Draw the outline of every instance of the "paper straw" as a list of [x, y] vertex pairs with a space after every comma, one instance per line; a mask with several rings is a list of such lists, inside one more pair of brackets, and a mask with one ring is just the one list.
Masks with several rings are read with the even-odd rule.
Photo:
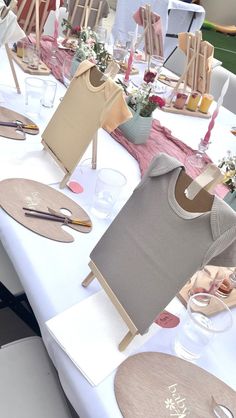
[[218, 115], [221, 104], [222, 105], [224, 97], [227, 91], [229, 84], [229, 77], [228, 77], [223, 86], [221, 92], [220, 97], [219, 97], [215, 111], [213, 113], [211, 120], [209, 124], [208, 129], [203, 140], [203, 143], [204, 145], [208, 143], [210, 139], [212, 129], [213, 129], [217, 115]]

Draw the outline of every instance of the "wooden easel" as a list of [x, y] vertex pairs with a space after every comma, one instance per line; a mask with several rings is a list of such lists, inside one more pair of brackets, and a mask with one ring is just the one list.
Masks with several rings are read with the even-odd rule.
[[[89, 19], [91, 14], [92, 12], [95, 18], [95, 23], [94, 27], [98, 25], [101, 13], [102, 6], [102, 2], [100, 1], [97, 8], [93, 5], [94, 1], [95, 0], [87, 0], [83, 1], [84, 4], [81, 4], [82, 2], [81, 0], [76, 0], [74, 6], [71, 16], [69, 19], [71, 26], [72, 24], [73, 27], [76, 16], [76, 12], [82, 10], [82, 14], [79, 22], [76, 22], [76, 25], [79, 25], [84, 28], [87, 28]], [[72, 30], [68, 29], [66, 35], [67, 40]]]
[[210, 86], [211, 68], [211, 61], [213, 57], [214, 51], [214, 47], [206, 41], [202, 41], [202, 31], [196, 31], [195, 34], [191, 33], [179, 33], [179, 47], [186, 55], [186, 68], [194, 55], [194, 60], [188, 70], [184, 72], [184, 86], [188, 85], [192, 90], [197, 91], [203, 94], [205, 93], [209, 93]]
[[[215, 187], [215, 185], [221, 181], [223, 176], [220, 171], [220, 169], [212, 164], [210, 164], [203, 173], [193, 180], [183, 171], [181, 171], [179, 178], [177, 182], [175, 191], [176, 199], [183, 209], [190, 212], [206, 212], [211, 210], [214, 196], [209, 193], [209, 190]], [[131, 318], [124, 307], [119, 300], [108, 283], [106, 279], [93, 260], [89, 262], [90, 271], [91, 270], [87, 277], [82, 282], [82, 286], [87, 287], [96, 277], [100, 284], [125, 322], [129, 330], [119, 344], [119, 350], [121, 351], [125, 350], [132, 340], [139, 332], [137, 325], [135, 323], [135, 318]], [[191, 199], [187, 197], [189, 191]], [[114, 268], [118, 268], [116, 265]]]
[[[19, 84], [14, 66], [12, 57], [10, 49], [8, 45], [9, 44], [5, 44], [5, 48], [6, 50], [7, 56], [10, 66], [14, 81], [17, 92], [19, 94], [21, 93]], [[7, 15], [15, 6], [16, 5], [15, 0], [11, 0], [8, 7], [5, 8], [5, 10], [3, 10], [1, 18], [4, 19]]]
[[[37, 53], [39, 54], [40, 48], [40, 39], [43, 29], [46, 20], [48, 15], [48, 9], [50, 0], [32, 0], [28, 5], [28, 0], [22, 0], [17, 11], [17, 15], [18, 23], [27, 36], [32, 32], [33, 28], [35, 28], [36, 46]], [[18, 57], [16, 52], [10, 50], [9, 47], [6, 47], [7, 53], [11, 64], [13, 60], [18, 64], [23, 71], [33, 75], [47, 75], [51, 72], [49, 68], [41, 61], [40, 61], [38, 69], [30, 69], [27, 64], [23, 62], [22, 58]], [[28, 7], [26, 16], [23, 20], [21, 16], [25, 9], [25, 7]], [[39, 14], [41, 7], [42, 13], [41, 20]]]
[[[58, 141], [57, 138], [52, 137], [58, 128], [58, 123], [54, 122], [52, 118], [45, 130], [43, 134], [42, 144], [65, 173], [65, 175], [60, 183], [60, 188], [64, 188], [85, 151], [92, 140], [92, 169], [96, 169], [97, 165], [97, 131], [93, 138], [86, 138], [86, 141], [82, 144], [78, 143], [74, 130], [65, 141]], [[91, 68], [91, 82], [94, 87], [98, 87], [102, 85], [107, 77], [113, 78], [119, 70], [119, 64], [112, 62], [107, 68], [104, 74], [95, 66]], [[62, 101], [57, 111], [60, 115], [64, 114], [63, 101]], [[65, 162], [64, 155], [67, 154], [67, 159]], [[70, 149], [69, 156], [68, 153], [68, 149]]]
[[141, 12], [143, 24], [145, 40], [145, 49], [144, 47], [146, 58], [150, 57], [153, 55], [157, 55], [161, 57], [163, 57], [163, 42], [162, 37], [160, 34], [156, 34], [154, 30], [155, 18], [155, 14], [151, 11], [151, 7], [148, 3], [143, 7], [141, 7]]
[[[18, 22], [28, 37], [32, 31], [35, 26], [36, 42], [36, 47], [39, 52], [40, 46], [40, 38], [42, 34], [44, 25], [48, 16], [48, 11], [50, 0], [32, 0], [29, 4], [28, 0], [22, 0], [18, 8], [17, 14]], [[27, 6], [28, 7], [25, 18], [22, 18], [22, 14]], [[42, 10], [41, 18], [40, 15], [40, 10]]]
[[172, 92], [168, 101], [167, 106], [163, 107], [163, 110], [172, 113], [176, 113], [204, 118], [209, 118], [211, 114], [205, 114], [198, 111], [193, 112], [186, 109], [177, 109], [172, 105], [172, 101], [180, 86], [183, 82], [183, 91], [187, 92], [187, 85], [190, 89], [190, 91], [196, 91], [202, 94], [209, 93], [211, 73], [211, 60], [213, 57], [214, 51], [214, 47], [206, 41], [202, 41], [202, 32], [197, 30], [195, 34], [189, 33], [179, 33], [179, 47], [186, 55], [186, 65], [183, 73], [176, 84]]

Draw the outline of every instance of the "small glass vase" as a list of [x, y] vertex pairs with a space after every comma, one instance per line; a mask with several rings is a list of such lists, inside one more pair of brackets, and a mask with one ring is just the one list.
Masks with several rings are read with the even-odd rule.
[[187, 158], [187, 162], [193, 166], [197, 167], [198, 168], [203, 168], [206, 164], [206, 162], [204, 160], [204, 156], [206, 151], [208, 150], [210, 143], [205, 143], [203, 139], [202, 138], [199, 144], [198, 149], [198, 150], [192, 155]]

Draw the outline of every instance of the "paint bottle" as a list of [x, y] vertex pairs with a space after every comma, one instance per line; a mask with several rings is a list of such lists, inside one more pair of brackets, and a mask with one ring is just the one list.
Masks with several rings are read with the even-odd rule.
[[234, 288], [236, 288], [236, 269], [234, 269], [234, 271], [229, 274], [226, 274], [222, 282], [216, 291], [215, 294], [224, 298], [228, 297], [231, 293]]
[[188, 98], [188, 95], [184, 92], [178, 91], [176, 95], [176, 99], [174, 103], [174, 107], [181, 110], [182, 109], [183, 109]]
[[210, 107], [212, 103], [214, 98], [213, 97], [212, 95], [208, 94], [204, 94], [202, 97], [202, 99], [199, 107], [199, 111], [203, 113], [207, 114]]
[[196, 111], [200, 100], [201, 98], [201, 96], [199, 92], [193, 91], [195, 92], [192, 92], [187, 103], [186, 108], [191, 111]]

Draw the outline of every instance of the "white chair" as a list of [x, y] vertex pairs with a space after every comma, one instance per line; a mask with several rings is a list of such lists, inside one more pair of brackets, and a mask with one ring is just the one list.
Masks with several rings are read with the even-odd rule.
[[[174, 50], [174, 51], [170, 56], [165, 62], [164, 67], [165, 67], [174, 73], [180, 76], [182, 75], [186, 64], [186, 56], [183, 51], [178, 48]], [[214, 58], [213, 57], [212, 68], [213, 69], [222, 65], [222, 62]]]
[[186, 56], [183, 51], [182, 51], [178, 48], [177, 48], [164, 63], [164, 67], [176, 74], [176, 75], [181, 76], [184, 70], [186, 61]]
[[72, 418], [70, 411], [56, 372], [49, 358], [45, 349], [41, 338], [37, 337], [30, 337], [2, 346], [0, 350], [0, 400], [1, 418]]
[[201, 0], [201, 6], [203, 6], [206, 12], [206, 19], [210, 21], [211, 22], [217, 23], [223, 25], [235, 25], [236, 9], [236, 4], [235, 0], [225, 0], [224, 3], [220, 0], [208, 1], [210, 0]]
[[211, 83], [210, 88], [210, 92], [214, 97], [215, 100], [218, 100], [219, 97], [221, 92], [222, 87], [228, 76], [230, 77], [230, 80], [228, 89], [224, 98], [223, 105], [223, 106], [229, 110], [234, 113], [236, 113], [236, 75], [229, 71], [223, 67], [216, 67], [212, 72]]

